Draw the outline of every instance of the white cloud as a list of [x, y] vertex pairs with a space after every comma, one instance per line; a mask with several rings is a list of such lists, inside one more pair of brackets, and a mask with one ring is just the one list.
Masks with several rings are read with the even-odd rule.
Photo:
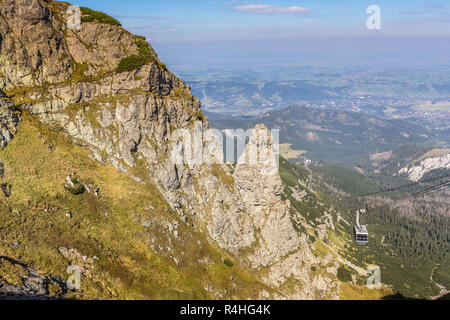
[[265, 4], [251, 4], [247, 5], [243, 5], [235, 7], [234, 10], [242, 12], [250, 13], [265, 14], [286, 14], [291, 13], [302, 14], [312, 11], [308, 8], [306, 8], [297, 6], [293, 6], [285, 7], [273, 5]]

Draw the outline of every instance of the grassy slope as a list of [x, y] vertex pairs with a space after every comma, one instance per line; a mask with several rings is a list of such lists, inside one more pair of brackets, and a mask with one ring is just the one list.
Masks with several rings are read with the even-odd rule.
[[[12, 185], [12, 195], [9, 199], [0, 196], [0, 255], [18, 260], [47, 275], [52, 274], [67, 279], [66, 269], [70, 264], [58, 251], [59, 247], [75, 248], [88, 257], [97, 256], [99, 260], [90, 275], [82, 277], [81, 293], [70, 293], [68, 297], [86, 298], [191, 299], [208, 299], [216, 297], [204, 288], [210, 286], [225, 298], [243, 298], [254, 297], [264, 286], [235, 262], [232, 268], [223, 263], [224, 258], [235, 260], [207, 242], [203, 236], [179, 221], [155, 187], [138, 183], [109, 165], [102, 165], [88, 159], [89, 153], [69, 140], [65, 134], [41, 125], [28, 115], [19, 126], [19, 133], [8, 147], [0, 153], [0, 159], [6, 166], [6, 175], [0, 182], [6, 182]], [[87, 193], [76, 196], [64, 189], [65, 177], [73, 172], [84, 181], [88, 180], [98, 185], [104, 198]], [[179, 238], [168, 237], [167, 223], [180, 222]], [[147, 228], [135, 220], [152, 220], [153, 225]], [[0, 268], [0, 280], [9, 276]], [[16, 242], [21, 242], [17, 249], [10, 245]], [[155, 247], [159, 254], [151, 249], [151, 244]], [[180, 261], [178, 265], [174, 262], [174, 257]], [[233, 286], [240, 290], [232, 290]]]

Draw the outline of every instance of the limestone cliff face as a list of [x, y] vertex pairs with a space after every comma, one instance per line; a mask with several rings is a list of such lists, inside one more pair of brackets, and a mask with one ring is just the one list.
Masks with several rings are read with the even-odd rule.
[[[138, 38], [119, 26], [95, 22], [83, 23], [80, 31], [67, 29], [65, 11], [68, 4], [35, 0], [2, 0], [0, 8], [0, 88], [6, 95], [0, 97], [0, 143], [3, 148], [13, 137], [19, 118], [14, 112], [15, 105], [24, 112], [40, 119], [42, 123], [61, 127], [79, 144], [91, 151], [93, 159], [100, 162], [108, 162], [143, 184], [155, 184], [181, 219], [199, 232], [206, 232], [212, 241], [235, 256], [245, 265], [261, 273], [261, 279], [280, 292], [278, 298], [337, 298], [338, 290], [334, 277], [311, 272], [311, 265], [326, 269], [335, 264], [332, 257], [318, 258], [312, 254], [309, 247], [313, 245], [305, 234], [298, 234], [292, 225], [289, 204], [281, 200], [282, 182], [277, 172], [271, 172], [275, 155], [270, 153], [265, 160], [256, 165], [240, 163], [234, 168], [230, 165], [205, 163], [186, 165], [174, 164], [171, 156], [180, 146], [179, 130], [183, 129], [203, 137], [202, 153], [218, 158], [222, 151], [221, 142], [205, 133], [211, 126], [201, 113], [199, 100], [192, 96], [190, 88], [157, 61], [150, 61], [130, 71], [115, 72], [120, 61], [128, 56], [141, 54]], [[259, 135], [253, 135], [246, 150], [260, 144]], [[147, 44], [147, 49], [158, 59], [153, 49]], [[272, 142], [270, 137], [265, 143], [270, 147]], [[263, 126], [257, 130], [268, 131]]]
[[[259, 232], [260, 240], [255, 251], [249, 255], [249, 259], [254, 266], [266, 266], [278, 261], [283, 257], [297, 249], [299, 245], [299, 240], [291, 222], [288, 205], [281, 200], [281, 195], [283, 188], [280, 176], [277, 171], [266, 173], [272, 167], [276, 168], [274, 161], [270, 161], [275, 159], [275, 154], [260, 154], [256, 164], [251, 164], [248, 160], [240, 161], [235, 170], [234, 175], [236, 186], [246, 206], [248, 212], [255, 228]], [[249, 142], [246, 147], [246, 153], [242, 156], [248, 156], [252, 150], [267, 150], [272, 151], [272, 143], [270, 134], [265, 127], [260, 125], [255, 128], [255, 132], [250, 138]], [[261, 159], [265, 156], [269, 162]], [[263, 139], [268, 135], [270, 139]], [[261, 146], [262, 142], [268, 146]]]
[[18, 114], [16, 113], [17, 109], [15, 107], [13, 102], [5, 96], [3, 92], [0, 89], [0, 148], [5, 148], [12, 139], [17, 130], [17, 125], [20, 119]]
[[3, 83], [10, 87], [39, 85], [44, 82], [53, 83], [68, 80], [72, 72], [71, 61], [65, 43], [61, 24], [56, 23], [55, 18], [49, 9], [41, 1], [22, 1], [2, 1], [0, 12], [1, 47], [0, 72], [4, 78]]
[[398, 173], [400, 175], [406, 175], [409, 180], [416, 182], [420, 181], [427, 173], [436, 170], [450, 170], [450, 153], [439, 157], [434, 157], [423, 160], [418, 164], [407, 167], [402, 168]]

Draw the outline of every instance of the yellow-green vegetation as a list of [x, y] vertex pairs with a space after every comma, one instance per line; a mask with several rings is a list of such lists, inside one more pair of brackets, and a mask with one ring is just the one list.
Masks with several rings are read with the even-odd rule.
[[[39, 86], [20, 87], [16, 87], [6, 90], [5, 91], [6, 95], [12, 99], [15, 105], [19, 105], [24, 104], [35, 102], [35, 103], [44, 101], [44, 97], [48, 96], [49, 92], [49, 85], [45, 83]], [[40, 98], [30, 98], [30, 96], [36, 96]]]
[[136, 45], [138, 46], [139, 50], [139, 54], [140, 56], [148, 61], [157, 61], [157, 60], [150, 49], [148, 44], [146, 41], [145, 37], [137, 36], [136, 37]]
[[306, 153], [308, 151], [302, 150], [295, 150], [291, 148], [291, 144], [286, 144], [288, 143], [284, 144], [280, 144], [279, 146], [279, 149], [280, 155], [284, 157], [286, 159], [295, 159], [299, 158], [302, 154]]
[[211, 164], [212, 168], [212, 174], [215, 176], [229, 188], [233, 188], [234, 184], [234, 179], [232, 175], [227, 174], [224, 170], [219, 164], [216, 163], [212, 163], [214, 164]]
[[100, 71], [94, 75], [87, 76], [86, 73], [88, 66], [86, 63], [74, 63], [73, 73], [70, 82], [76, 83], [87, 82], [93, 82], [98, 81], [104, 78], [113, 74], [113, 72], [111, 71], [103, 70], [105, 71]]
[[[189, 90], [184, 86], [178, 86], [178, 87], [171, 91], [171, 98], [175, 99], [179, 99], [184, 102], [185, 105], [187, 101], [193, 102], [199, 99], [193, 96]], [[201, 112], [196, 112], [192, 114], [192, 115], [194, 119], [192, 120], [201, 120], [201, 121], [205, 120], [205, 115]], [[184, 109], [187, 111], [192, 112], [192, 110], [187, 108]]]
[[81, 21], [84, 22], [92, 22], [96, 21], [102, 23], [104, 23], [117, 26], [121, 26], [120, 22], [114, 18], [102, 12], [93, 10], [89, 8], [85, 7], [80, 7], [81, 12], [82, 14]]
[[127, 57], [121, 59], [118, 66], [116, 70], [117, 73], [128, 71], [132, 71], [137, 69], [148, 63], [156, 63], [161, 69], [166, 69], [166, 65], [159, 61], [154, 55], [149, 45], [146, 41], [145, 37], [139, 36], [135, 36], [136, 42], [137, 48], [138, 46], [139, 55], [131, 55]]
[[196, 120], [204, 122], [206, 120], [205, 115], [201, 112], [196, 112], [194, 115], [194, 117]]
[[311, 250], [316, 256], [324, 258], [325, 257], [329, 254], [332, 254], [331, 250], [321, 241], [319, 240], [318, 239], [315, 243], [315, 249], [311, 249]]
[[117, 68], [116, 71], [118, 73], [129, 71], [132, 71], [137, 69], [148, 63], [148, 59], [147, 61], [144, 57], [133, 55], [129, 56], [121, 59]]
[[345, 282], [351, 282], [352, 280], [352, 273], [349, 269], [349, 268], [343, 265], [342, 265], [338, 268], [337, 272], [337, 276], [340, 281]]
[[23, 285], [22, 276], [26, 274], [26, 271], [24, 267], [19, 264], [14, 264], [10, 261], [2, 257], [0, 257], [0, 281], [5, 281], [13, 285], [17, 286], [21, 286]]
[[383, 288], [379, 290], [375, 289], [370, 289], [364, 285], [359, 285], [353, 284], [346, 282], [340, 282], [340, 300], [380, 300], [387, 296], [391, 295], [393, 293], [391, 288], [387, 287], [383, 287]]
[[[7, 170], [0, 182], [12, 185], [12, 197], [0, 199], [0, 255], [19, 261], [45, 275], [55, 275], [67, 280], [66, 269], [71, 263], [59, 252], [58, 248], [73, 248], [86, 257], [98, 257], [98, 261], [88, 266], [88, 273], [81, 275], [81, 292], [70, 292], [66, 298], [139, 299], [212, 299], [218, 297], [204, 288], [213, 285], [215, 291], [224, 298], [256, 298], [262, 289], [273, 292], [234, 260], [227, 258], [233, 265], [224, 262], [229, 255], [207, 241], [200, 231], [194, 231], [188, 224], [184, 224], [170, 208], [155, 186], [136, 182], [110, 165], [91, 161], [87, 150], [74, 144], [68, 136], [56, 128], [43, 125], [30, 116], [24, 115], [18, 133], [5, 150], [0, 151], [0, 159]], [[92, 182], [99, 188], [98, 196], [91, 191], [75, 194], [65, 189], [67, 175], [74, 177], [74, 181], [79, 183]], [[13, 266], [1, 263], [1, 280], [20, 286], [20, 270], [12, 270]], [[179, 222], [178, 238], [167, 232], [167, 225]], [[231, 285], [239, 287], [239, 291], [230, 291]], [[51, 288], [50, 293], [58, 294], [57, 288]]]
[[65, 185], [66, 190], [67, 190], [74, 195], [79, 195], [85, 192], [85, 188], [78, 178], [74, 177], [70, 177], [70, 178], [72, 185]]
[[72, 81], [76, 83], [79, 82], [83, 82], [89, 80], [91, 80], [86, 77], [85, 72], [87, 68], [87, 65], [85, 64], [81, 64], [75, 63], [74, 71], [72, 75]]

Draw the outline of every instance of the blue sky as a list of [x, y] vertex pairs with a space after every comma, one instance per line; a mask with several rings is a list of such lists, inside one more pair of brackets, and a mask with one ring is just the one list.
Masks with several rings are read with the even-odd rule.
[[[263, 62], [276, 57], [287, 63], [298, 58], [328, 56], [328, 63], [339, 62], [339, 59], [349, 59], [373, 55], [397, 57], [415, 55], [417, 59], [436, 59], [436, 63], [449, 63], [450, 47], [450, 1], [396, 0], [306, 0], [302, 1], [292, 0], [259, 0], [253, 1], [215, 0], [146, 0], [73, 0], [75, 4], [103, 11], [119, 19], [126, 28], [134, 33], [146, 36], [159, 53], [161, 58], [170, 64], [180, 64], [184, 63], [201, 64], [230, 63], [243, 64], [253, 60]], [[381, 9], [381, 30], [368, 30], [366, 26], [367, 15], [366, 8], [370, 5], [378, 5]]]

